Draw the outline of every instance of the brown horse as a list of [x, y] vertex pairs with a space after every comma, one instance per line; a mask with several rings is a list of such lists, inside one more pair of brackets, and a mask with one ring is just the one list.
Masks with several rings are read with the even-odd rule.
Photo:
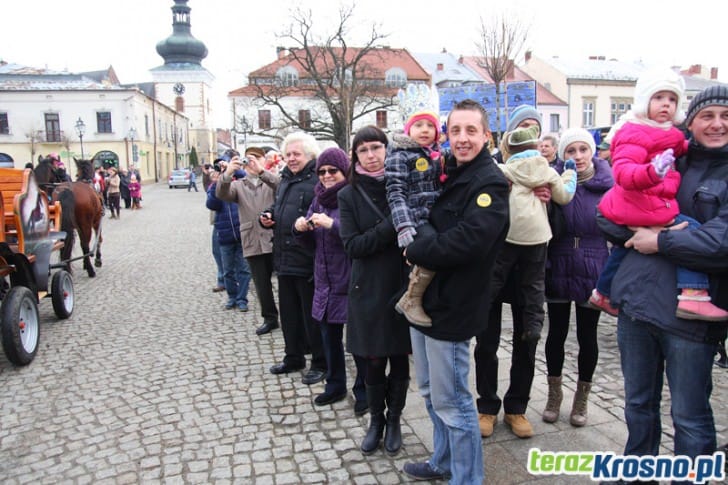
[[[92, 186], [93, 174], [93, 164], [91, 160], [82, 160], [74, 159], [78, 169], [77, 181], [71, 182], [62, 180], [65, 173], [60, 173], [53, 165], [50, 158], [43, 158], [39, 156], [38, 163], [34, 170], [37, 182], [51, 197], [53, 201], [59, 201], [62, 209], [61, 230], [67, 234], [64, 246], [61, 251], [61, 260], [66, 263], [68, 271], [71, 272], [71, 256], [75, 240], [75, 232], [77, 232], [83, 255], [83, 266], [89, 277], [94, 277], [96, 274], [90, 258], [95, 252], [95, 259], [94, 263], [97, 268], [102, 266], [100, 247], [103, 240], [101, 233], [101, 222], [103, 214], [103, 206], [100, 198]], [[89, 245], [93, 235], [96, 236], [95, 248], [91, 249]]]

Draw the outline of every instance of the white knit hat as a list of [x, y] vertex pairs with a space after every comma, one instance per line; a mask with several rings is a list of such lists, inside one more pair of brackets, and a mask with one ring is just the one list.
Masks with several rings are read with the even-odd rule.
[[562, 160], [566, 160], [565, 154], [564, 154], [569, 145], [575, 142], [583, 142], [589, 145], [592, 152], [592, 157], [596, 151], [596, 145], [593, 136], [586, 130], [582, 128], [571, 128], [566, 130], [561, 134], [558, 149], [558, 157]]
[[685, 96], [685, 82], [681, 75], [668, 68], [660, 68], [645, 70], [639, 77], [635, 86], [634, 101], [632, 108], [633, 114], [639, 118], [648, 119], [648, 109], [650, 100], [653, 95], [661, 91], [667, 91], [675, 93], [677, 97], [677, 109], [673, 121], [674, 124], [680, 124], [685, 118], [682, 108], [682, 104]]

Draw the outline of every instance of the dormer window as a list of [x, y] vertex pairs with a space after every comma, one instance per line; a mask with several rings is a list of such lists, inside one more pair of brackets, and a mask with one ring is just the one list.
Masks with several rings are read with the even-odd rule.
[[290, 66], [286, 66], [279, 69], [276, 74], [276, 80], [280, 86], [294, 86], [298, 85], [299, 79], [298, 73], [295, 68]]
[[407, 82], [407, 77], [406, 73], [403, 69], [394, 67], [386, 71], [385, 76], [385, 83], [387, 87], [404, 87]]

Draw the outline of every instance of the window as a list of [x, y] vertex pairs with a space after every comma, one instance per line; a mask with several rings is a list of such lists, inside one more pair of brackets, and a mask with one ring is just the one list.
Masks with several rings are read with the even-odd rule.
[[378, 110], [376, 113], [376, 126], [381, 129], [385, 129], [388, 127], [387, 118], [387, 111], [385, 110]]
[[0, 134], [9, 134], [9, 128], [8, 117], [7, 113], [3, 112], [0, 112]]
[[97, 112], [97, 133], [112, 133], [111, 112]]
[[632, 101], [631, 99], [623, 98], [612, 98], [610, 106], [610, 124], [615, 124], [623, 114], [630, 110]]
[[550, 125], [549, 126], [549, 131], [554, 132], [559, 132], [560, 130], [560, 118], [558, 114], [550, 114], [549, 121]]
[[297, 86], [299, 79], [298, 72], [291, 66], [285, 66], [278, 70], [276, 74], [276, 79], [279, 85], [284, 86]]
[[310, 110], [299, 110], [298, 115], [298, 120], [299, 126], [303, 129], [311, 129], [311, 115]]
[[145, 114], [144, 117], [145, 136], [149, 136], [150, 132], [149, 131], [149, 116]]
[[582, 103], [582, 127], [590, 127], [594, 126], [595, 112], [595, 100], [591, 98], [589, 99], [585, 98]]
[[60, 122], [58, 113], [45, 113], [45, 120], [46, 142], [60, 142], [61, 140]]
[[386, 86], [391, 87], [404, 87], [407, 81], [407, 77], [406, 73], [403, 69], [399, 68], [392, 68], [387, 70], [385, 74], [385, 82]]
[[176, 111], [181, 113], [184, 112], [184, 107], [185, 109], [184, 102], [184, 98], [181, 96], [177, 96], [175, 99], [175, 107]]
[[258, 123], [259, 129], [264, 130], [271, 129], [271, 110], [258, 110]]

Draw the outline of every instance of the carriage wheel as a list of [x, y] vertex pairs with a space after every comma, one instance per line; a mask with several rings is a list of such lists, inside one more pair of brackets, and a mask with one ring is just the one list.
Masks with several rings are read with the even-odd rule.
[[2, 345], [7, 357], [14, 365], [28, 365], [33, 359], [37, 351], [40, 336], [39, 315], [36, 296], [25, 286], [12, 287], [3, 300], [0, 310], [2, 333]]
[[66, 270], [60, 270], [53, 274], [51, 285], [51, 296], [53, 309], [58, 318], [63, 319], [69, 318], [73, 311], [75, 302], [75, 297], [73, 281], [71, 276]]

